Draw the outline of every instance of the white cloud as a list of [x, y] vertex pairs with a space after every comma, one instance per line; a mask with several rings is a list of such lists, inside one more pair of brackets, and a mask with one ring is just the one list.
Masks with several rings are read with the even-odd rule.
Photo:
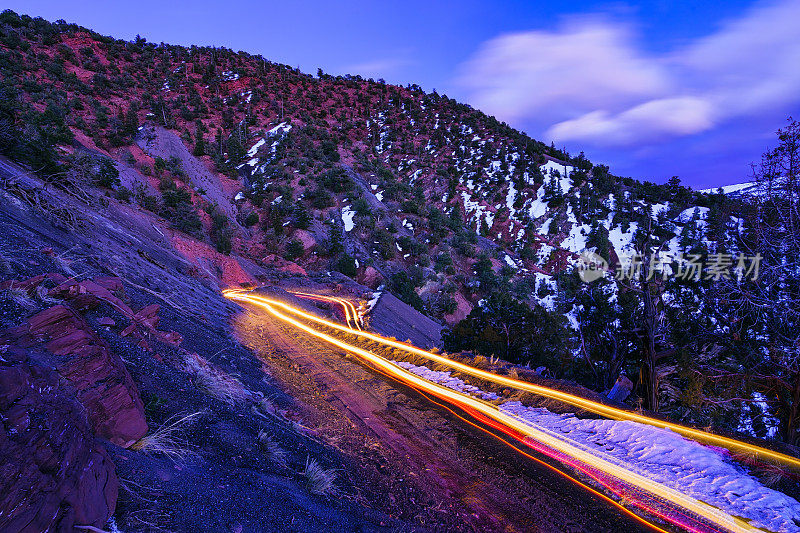
[[458, 81], [470, 94], [469, 100], [483, 110], [509, 122], [534, 124], [546, 132], [548, 141], [580, 140], [598, 146], [644, 145], [672, 137], [691, 135], [711, 129], [734, 117], [752, 116], [769, 109], [783, 109], [800, 100], [800, 41], [796, 24], [800, 17], [800, 0], [784, 0], [776, 3], [758, 5], [739, 18], [723, 24], [710, 34], [674, 51], [659, 55], [649, 54], [641, 49], [630, 26], [599, 18], [566, 19], [562, 26], [552, 31], [533, 31], [502, 35], [483, 44], [474, 57], [464, 65]]
[[546, 135], [550, 138], [562, 141], [575, 140], [593, 141], [601, 138], [606, 146], [621, 146], [651, 142], [670, 136], [695, 134], [710, 129], [713, 125], [711, 104], [702, 98], [688, 97], [678, 97], [652, 100], [613, 115], [601, 110], [589, 112], [577, 118], [560, 122], [549, 128]]
[[797, 101], [800, 94], [800, 33], [797, 28], [800, 17], [800, 0], [788, 0], [752, 9], [745, 17], [724, 23], [719, 30], [674, 53], [670, 59], [681, 71], [695, 78], [696, 82], [708, 92], [708, 97], [731, 115], [758, 112], [766, 107], [784, 105], [788, 102]]
[[637, 52], [628, 29], [598, 21], [582, 20], [573, 27], [566, 26], [557, 32], [534, 31], [504, 35], [485, 43], [479, 52], [465, 67], [460, 82], [473, 92], [473, 99], [478, 105], [505, 120], [523, 119], [533, 114], [546, 113], [553, 105], [578, 111], [586, 111], [610, 104], [623, 104], [639, 98], [655, 95], [665, 90], [670, 83], [662, 67]]

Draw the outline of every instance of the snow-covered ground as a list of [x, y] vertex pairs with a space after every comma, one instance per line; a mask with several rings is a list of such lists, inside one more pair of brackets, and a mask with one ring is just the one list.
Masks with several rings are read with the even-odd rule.
[[784, 494], [766, 487], [727, 457], [724, 451], [708, 447], [683, 437], [669, 430], [632, 422], [597, 419], [580, 419], [571, 414], [558, 415], [542, 408], [529, 408], [516, 401], [501, 404], [501, 410], [553, 436], [562, 438], [587, 451], [704, 502], [751, 521], [752, 525], [772, 531], [799, 531], [800, 503]]
[[[499, 405], [501, 411], [536, 429], [599, 457], [734, 515], [750, 521], [753, 526], [776, 532], [800, 531], [800, 503], [789, 496], [765, 486], [729, 457], [726, 450], [705, 446], [671, 431], [634, 422], [599, 419], [580, 419], [572, 414], [556, 414], [544, 408], [527, 407], [518, 401], [508, 401]], [[439, 372], [409, 363], [394, 361], [397, 365], [421, 377], [454, 390], [480, 398], [494, 400], [499, 398], [496, 394], [485, 392], [446, 372]]]
[[367, 303], [365, 311], [365, 314], [370, 312], [377, 304], [382, 294], [381, 290], [373, 292], [372, 297]]
[[740, 192], [744, 192], [750, 189], [756, 189], [756, 183], [752, 182], [748, 182], [746, 183], [728, 185], [716, 188], [712, 188], [700, 190], [699, 192], [713, 194], [711, 193], [715, 193], [720, 189], [722, 189], [723, 194], [728, 194]]

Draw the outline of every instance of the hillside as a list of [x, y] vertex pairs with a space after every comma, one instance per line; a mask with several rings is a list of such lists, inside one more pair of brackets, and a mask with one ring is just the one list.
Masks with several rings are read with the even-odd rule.
[[[548, 279], [535, 273], [553, 274], [583, 249], [594, 221], [601, 221], [619, 247], [630, 242], [633, 231], [628, 224], [637, 206], [670, 202], [664, 218], [675, 219], [689, 206], [708, 204], [709, 200], [686, 189], [673, 190], [618, 178], [580, 156], [574, 159], [446, 96], [354, 77], [311, 76], [248, 54], [223, 49], [174, 47], [139, 41], [128, 43], [100, 36], [75, 26], [38, 21], [16, 22], [7, 15], [3, 62], [10, 74], [4, 84], [7, 113], [19, 119], [31, 112], [40, 118], [43, 141], [62, 145], [69, 139], [73, 156], [111, 157], [124, 188], [114, 193], [174, 220], [177, 227], [213, 243], [218, 250], [278, 264], [288, 259], [308, 270], [336, 269], [376, 285], [388, 280], [414, 306], [450, 323], [464, 317], [484, 293], [476, 284], [476, 265], [520, 284], [519, 295], [548, 289]], [[17, 105], [7, 100], [13, 95], [23, 95]]]
[[[330, 524], [349, 531], [441, 526], [481, 531], [507, 519], [523, 530], [543, 504], [525, 500], [529, 491], [548, 492], [527, 478], [505, 491], [496, 486], [505, 468], [516, 469], [473, 445], [461, 446], [474, 435], [405, 402], [409, 389], [398, 392], [329, 348], [310, 358], [311, 344], [280, 327], [260, 325], [222, 298], [222, 288], [257, 287], [331, 318], [340, 316], [336, 297], [359, 303], [358, 314], [374, 332], [542, 380], [586, 395], [775, 447], [793, 455], [800, 440], [800, 399], [797, 230], [781, 216], [796, 209], [796, 183], [775, 166], [794, 154], [787, 139], [800, 139], [797, 122], [780, 132], [781, 149], [766, 155], [756, 183], [715, 191], [692, 191], [676, 177], [661, 185], [615, 176], [610, 167], [541, 143], [480, 111], [435, 92], [353, 76], [312, 75], [241, 51], [118, 40], [63, 21], [53, 23], [5, 11], [0, 16], [0, 212], [8, 229], [0, 242], [3, 301], [0, 338], [16, 355], [7, 375], [29, 367], [31, 388], [74, 372], [53, 362], [66, 355], [37, 337], [57, 306], [68, 335], [83, 335], [114, 364], [113, 382], [132, 400], [101, 407], [131, 423], [108, 429], [93, 408], [64, 410], [57, 423], [73, 424], [84, 454], [119, 464], [120, 478], [169, 486], [169, 513], [188, 505], [200, 515], [161, 520], [173, 526], [241, 529], [231, 516], [244, 512], [247, 530], [256, 530], [259, 513], [268, 512], [304, 531]], [[164, 459], [132, 452], [131, 444], [189, 412], [187, 435], [207, 444], [183, 472]], [[333, 473], [353, 501], [309, 498], [307, 478], [311, 458]], [[454, 485], [443, 494], [430, 489], [450, 478], [443, 471], [451, 455], [463, 461], [458, 468], [490, 502], [486, 506]], [[293, 503], [285, 510], [264, 494], [251, 510], [236, 498], [264, 486]], [[543, 520], [556, 530], [585, 511], [583, 500]], [[752, 474], [794, 495], [797, 481], [764, 468]], [[146, 508], [123, 479], [131, 508], [118, 514], [131, 526]], [[230, 515], [210, 516], [215, 492], [225, 484]], [[71, 398], [99, 384], [74, 383], [58, 394]], [[95, 497], [116, 500], [116, 482], [108, 481]], [[602, 529], [612, 531], [631, 526], [602, 515]], [[301, 291], [327, 295], [328, 301], [303, 301]], [[225, 479], [216, 486], [201, 474], [212, 469]], [[601, 263], [593, 278], [586, 278], [586, 261]], [[428, 472], [409, 449], [438, 466]], [[192, 494], [193, 483], [202, 483], [208, 494]], [[439, 506], [452, 512], [440, 523]], [[100, 447], [93, 434], [115, 445]], [[529, 511], [514, 519], [516, 505]], [[56, 369], [43, 378], [39, 366]]]

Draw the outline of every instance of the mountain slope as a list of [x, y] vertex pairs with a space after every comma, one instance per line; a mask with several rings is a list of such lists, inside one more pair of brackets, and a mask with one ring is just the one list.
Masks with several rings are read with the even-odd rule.
[[[677, 353], [714, 354], [735, 368], [744, 352], [765, 359], [759, 344], [760, 329], [735, 318], [736, 309], [717, 297], [725, 287], [705, 273], [691, 280], [646, 277], [630, 280], [622, 277], [635, 254], [656, 257], [674, 273], [686, 268], [686, 256], [740, 255], [751, 233], [745, 220], [754, 211], [742, 201], [684, 188], [676, 177], [664, 186], [614, 176], [607, 167], [547, 146], [474, 109], [442, 95], [351, 76], [310, 75], [244, 52], [208, 47], [187, 47], [112, 39], [72, 24], [47, 22], [6, 11], [0, 17], [0, 63], [5, 75], [0, 86], [0, 150], [60, 188], [78, 194], [111, 196], [153, 216], [176, 230], [168, 241], [201, 271], [223, 285], [270, 280], [266, 274], [249, 275], [250, 267], [301, 275], [335, 270], [375, 290], [380, 286], [450, 329], [443, 337], [447, 348], [477, 350], [605, 390], [622, 374], [636, 378], [636, 395], [654, 409], [660, 404], [677, 415], [708, 425], [717, 414], [703, 408], [704, 396], [687, 398], [679, 390], [701, 386], [692, 362], [674, 360]], [[575, 270], [585, 249], [601, 255], [608, 270], [598, 283], [582, 285]], [[758, 417], [746, 401], [724, 415], [726, 427], [738, 428], [737, 416]], [[646, 293], [657, 295], [655, 305], [646, 304]], [[713, 396], [729, 394], [714, 384]]]

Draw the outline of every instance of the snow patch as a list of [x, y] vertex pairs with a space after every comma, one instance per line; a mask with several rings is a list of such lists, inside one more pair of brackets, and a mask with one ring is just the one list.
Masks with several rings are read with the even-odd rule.
[[342, 207], [341, 212], [342, 220], [344, 227], [344, 231], [349, 232], [354, 229], [355, 225], [353, 220], [355, 215], [355, 211], [351, 210], [349, 205]]
[[451, 376], [451, 371], [435, 371], [423, 366], [416, 366], [409, 362], [397, 361], [391, 361], [395, 364], [423, 378], [456, 391], [479, 397], [486, 400], [494, 400], [499, 399], [498, 395], [494, 393], [481, 391], [478, 387], [471, 385], [456, 377]]

